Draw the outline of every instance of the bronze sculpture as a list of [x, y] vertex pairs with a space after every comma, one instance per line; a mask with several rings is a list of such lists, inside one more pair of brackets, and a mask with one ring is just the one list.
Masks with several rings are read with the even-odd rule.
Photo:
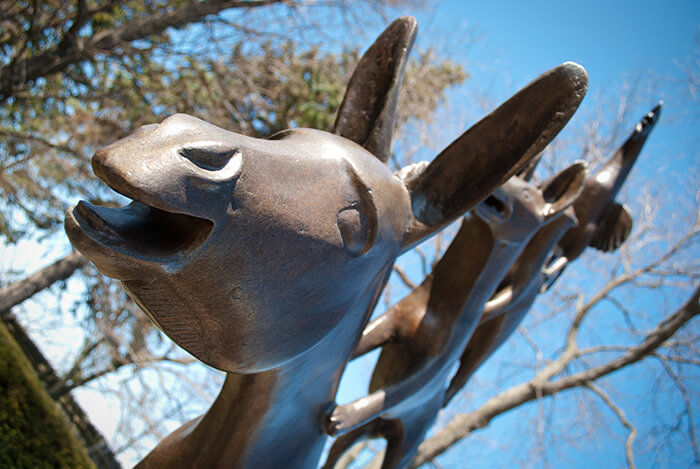
[[585, 165], [576, 163], [539, 189], [514, 176], [483, 201], [474, 212], [465, 218], [459, 231], [447, 251], [424, 282], [394, 307], [374, 321], [365, 329], [356, 354], [363, 353], [379, 346], [383, 347], [370, 384], [370, 395], [334, 409], [329, 419], [329, 433], [342, 433], [363, 425], [336, 441], [325, 467], [330, 469], [340, 454], [360, 437], [369, 434], [380, 434], [388, 440], [383, 469], [406, 467], [443, 405], [446, 382], [454, 364], [458, 360], [481, 316], [483, 307], [534, 232], [560, 217], [560, 213], [572, 204], [583, 187]]
[[[446, 393], [446, 404], [462, 388], [469, 378], [484, 362], [515, 330], [531, 307], [538, 293], [550, 287], [563, 271], [565, 266], [580, 255], [588, 243], [592, 246], [605, 251], [612, 251], [622, 244], [631, 231], [632, 219], [624, 206], [614, 202], [614, 198], [630, 171], [659, 116], [661, 102], [636, 125], [630, 137], [596, 175], [586, 178], [585, 187], [573, 206], [564, 216], [543, 228], [535, 235], [504, 279], [501, 288], [485, 306], [481, 320], [460, 360], [460, 367], [451, 382]], [[528, 165], [525, 177], [530, 178], [539, 159], [534, 159]], [[544, 266], [546, 259], [555, 251], [559, 252]]]
[[447, 405], [473, 374], [496, 349], [501, 346], [515, 330], [530, 309], [548, 276], [548, 274], [543, 267], [558, 241], [566, 231], [573, 228], [576, 224], [573, 208], [569, 207], [550, 223], [543, 227], [534, 235], [501, 282], [501, 287], [485, 305], [479, 324], [470, 339], [459, 360], [459, 368], [451, 381], [445, 394], [444, 405]]
[[135, 201], [121, 209], [95, 207], [82, 202], [66, 214], [66, 230], [74, 246], [94, 262], [102, 273], [121, 280], [128, 293], [169, 337], [200, 360], [229, 374], [221, 392], [207, 414], [186, 424], [165, 439], [140, 463], [139, 467], [314, 467], [323, 446], [322, 415], [333, 401], [339, 380], [398, 255], [452, 222], [502, 184], [546, 146], [574, 113], [586, 91], [587, 76], [581, 67], [570, 62], [545, 73], [458, 138], [429, 164], [414, 165], [394, 176], [384, 163], [389, 155], [397, 95], [406, 58], [416, 33], [415, 19], [403, 17], [391, 24], [364, 56], [351, 80], [333, 134], [307, 129], [287, 130], [266, 141], [237, 135], [190, 116], [174, 115], [158, 125], [152, 124], [95, 153], [93, 171], [112, 188]]
[[[631, 231], [632, 219], [626, 208], [614, 200], [637, 158], [649, 134], [658, 120], [662, 101], [636, 125], [632, 134], [604, 166], [595, 175], [587, 177], [584, 188], [567, 215], [545, 227], [535, 235], [502, 283], [503, 287], [485, 306], [482, 318], [468, 345], [460, 362], [460, 366], [447, 391], [446, 401], [450, 400], [476, 370], [514, 331], [532, 305], [537, 294], [549, 288], [570, 262], [578, 257], [588, 245], [604, 251], [613, 251], [623, 243]], [[538, 158], [528, 165], [528, 176], [531, 176]], [[553, 251], [557, 252], [544, 267], [545, 260]]]
[[625, 240], [631, 231], [633, 221], [629, 211], [621, 204], [614, 201], [617, 195], [638, 157], [651, 131], [658, 120], [663, 101], [660, 101], [635, 127], [631, 135], [595, 175], [588, 178], [582, 194], [573, 206], [579, 223], [564, 235], [558, 245], [557, 253], [548, 265], [552, 275], [544, 287], [549, 288], [564, 270], [567, 265], [580, 256], [586, 247], [590, 246], [603, 251], [611, 252], [618, 248]]

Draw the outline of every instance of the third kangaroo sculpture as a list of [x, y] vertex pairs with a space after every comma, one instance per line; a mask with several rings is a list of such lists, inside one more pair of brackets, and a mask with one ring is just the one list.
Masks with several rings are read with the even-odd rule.
[[567, 265], [580, 256], [586, 247], [590, 246], [603, 251], [614, 251], [625, 241], [632, 229], [633, 220], [625, 206], [614, 201], [637, 159], [648, 137], [659, 118], [663, 102], [659, 102], [636, 126], [632, 133], [624, 143], [603, 166], [600, 170], [588, 178], [581, 196], [573, 206], [579, 223], [564, 235], [558, 245], [557, 254], [550, 263], [549, 269], [557, 273], [547, 281], [546, 288], [550, 287], [562, 273]]

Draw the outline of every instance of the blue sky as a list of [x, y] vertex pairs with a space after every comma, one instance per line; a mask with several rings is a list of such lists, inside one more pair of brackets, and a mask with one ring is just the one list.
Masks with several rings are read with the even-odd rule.
[[681, 59], [690, 52], [700, 19], [700, 2], [692, 1], [663, 2], [643, 0], [636, 2], [623, 1], [617, 2], [592, 1], [576, 2], [538, 0], [530, 2], [465, 2], [452, 0], [437, 2], [434, 10], [418, 15], [420, 27], [424, 30], [458, 30], [465, 26], [475, 28], [480, 34], [485, 52], [515, 80], [520, 78], [531, 79], [543, 71], [564, 61], [571, 60], [581, 63], [589, 72], [591, 89], [618, 79], [624, 73], [632, 71], [648, 71], [659, 74], [674, 67], [674, 59]]
[[[658, 139], [673, 143], [697, 132], [697, 125], [683, 124], [687, 107], [683, 96], [679, 96], [677, 80], [683, 78], [679, 67], [693, 52], [698, 53], [700, 37], [700, 1], [655, 2], [647, 0], [610, 2], [599, 1], [573, 2], [546, 0], [527, 2], [466, 2], [455, 0], [437, 1], [432, 9], [416, 14], [419, 21], [418, 47], [444, 47], [454, 59], [465, 64], [472, 77], [465, 83], [464, 88], [487, 88], [495, 104], [505, 99], [522, 86], [546, 70], [568, 60], [579, 62], [589, 73], [589, 93], [573, 123], [582, 118], [598, 93], [617, 92], [624, 81], [646, 80], [654, 90], [639, 107], [640, 117], [660, 99], [665, 100], [664, 117], [665, 125], [655, 130], [662, 135]], [[671, 129], [686, 135], [670, 135]], [[476, 35], [476, 42], [469, 40]], [[695, 162], [691, 158], [686, 164]]]
[[662, 73], [674, 67], [673, 61], [687, 55], [692, 47], [693, 37], [700, 21], [700, 1], [661, 2], [644, 0], [635, 2], [623, 1], [614, 2], [594, 1], [573, 2], [536, 0], [531, 2], [462, 2], [453, 0], [438, 2], [435, 12], [426, 16], [425, 26], [463, 24], [474, 27], [483, 34], [484, 45], [504, 67], [513, 78], [532, 78], [541, 71], [567, 60], [579, 62], [589, 70], [591, 88], [601, 86], [619, 78], [622, 73], [637, 70]]

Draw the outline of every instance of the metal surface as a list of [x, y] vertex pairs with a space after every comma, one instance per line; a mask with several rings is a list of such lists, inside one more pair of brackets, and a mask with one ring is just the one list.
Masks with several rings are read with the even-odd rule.
[[220, 395], [206, 414], [184, 425], [164, 440], [140, 463], [139, 467], [182, 467], [311, 468], [317, 463], [325, 440], [321, 419], [333, 401], [339, 378], [383, 289], [396, 257], [474, 207], [543, 149], [573, 114], [586, 91], [587, 77], [582, 67], [569, 62], [543, 75], [457, 139], [430, 164], [417, 165], [394, 175], [386, 165], [394, 125], [396, 98], [405, 60], [415, 35], [415, 19], [401, 18], [388, 27], [363, 59], [348, 88], [333, 134], [309, 129], [287, 130], [267, 140], [244, 137], [187, 115], [175, 115], [158, 124], [145, 126], [130, 136], [98, 151], [93, 158], [94, 173], [113, 189], [135, 201], [121, 209], [95, 207], [83, 201], [67, 213], [65, 227], [71, 242], [104, 274], [121, 280], [127, 292], [170, 338], [201, 361], [229, 373]]
[[[516, 177], [511, 178], [478, 206], [474, 213], [465, 218], [459, 231], [429, 277], [408, 296], [373, 322], [365, 329], [356, 354], [364, 353], [380, 346], [382, 350], [370, 383], [370, 395], [334, 409], [328, 421], [329, 434], [350, 432], [335, 443], [325, 467], [332, 468], [337, 458], [357, 439], [368, 434], [380, 434], [388, 439], [383, 468], [406, 467], [445, 402], [445, 383], [480, 320], [484, 305], [528, 243], [532, 235], [560, 218], [563, 211], [572, 204], [583, 188], [585, 165], [578, 162], [539, 188]], [[525, 284], [527, 279], [516, 279]]]

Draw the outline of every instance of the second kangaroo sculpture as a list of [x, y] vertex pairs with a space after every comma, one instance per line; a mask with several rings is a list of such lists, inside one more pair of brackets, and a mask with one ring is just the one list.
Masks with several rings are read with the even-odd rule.
[[[502, 282], [503, 286], [486, 305], [479, 325], [472, 336], [460, 360], [460, 367], [451, 382], [446, 394], [446, 403], [450, 401], [479, 367], [512, 334], [528, 312], [540, 291], [549, 288], [568, 264], [579, 256], [588, 245], [606, 251], [615, 250], [624, 242], [632, 227], [632, 219], [625, 207], [613, 201], [635, 162], [650, 132], [660, 116], [661, 102], [637, 124], [632, 134], [600, 171], [586, 179], [584, 187], [574, 206], [554, 222], [541, 229], [532, 239]], [[545, 268], [544, 263], [554, 250], [558, 252]], [[535, 166], [530, 162], [530, 175]]]
[[415, 168], [405, 180], [394, 175], [385, 164], [389, 156], [399, 84], [417, 26], [414, 18], [401, 18], [387, 28], [362, 58], [349, 84], [333, 133], [304, 129], [287, 130], [265, 140], [237, 135], [190, 116], [174, 115], [158, 125], [150, 125], [94, 154], [93, 171], [112, 188], [135, 201], [121, 209], [95, 207], [82, 202], [67, 213], [65, 226], [72, 243], [105, 274], [121, 280], [127, 292], [171, 339], [200, 360], [229, 374], [218, 397], [206, 414], [187, 423], [166, 438], [138, 465], [142, 468], [160, 467], [315, 468], [325, 441], [321, 418], [333, 401], [342, 372], [381, 293], [397, 256], [459, 217], [505, 181], [547, 145], [573, 114], [585, 93], [588, 78], [581, 66], [569, 62], [544, 74], [467, 131], [427, 165]]
[[459, 360], [460, 365], [445, 394], [444, 406], [448, 403], [465, 384], [472, 375], [485, 361], [488, 357], [510, 337], [530, 309], [546, 280], [551, 273], [542, 268], [563, 234], [577, 224], [573, 209], [569, 207], [551, 222], [542, 228], [532, 237], [523, 251], [501, 282], [502, 286], [485, 305], [479, 324], [472, 335]]
[[583, 186], [585, 166], [576, 163], [540, 189], [514, 176], [491, 195], [464, 219], [461, 228], [429, 277], [407, 297], [367, 327], [360, 342], [357, 353], [363, 353], [383, 344], [382, 351], [372, 377], [369, 396], [336, 408], [330, 416], [329, 431], [339, 433], [373, 420], [339, 439], [332, 449], [325, 467], [330, 469], [338, 456], [359, 437], [368, 434], [380, 434], [387, 439], [387, 447], [382, 469], [403, 468], [408, 464], [443, 405], [445, 389], [450, 372], [462, 353], [481, 316], [483, 306], [533, 234], [554, 219], [575, 200]]

